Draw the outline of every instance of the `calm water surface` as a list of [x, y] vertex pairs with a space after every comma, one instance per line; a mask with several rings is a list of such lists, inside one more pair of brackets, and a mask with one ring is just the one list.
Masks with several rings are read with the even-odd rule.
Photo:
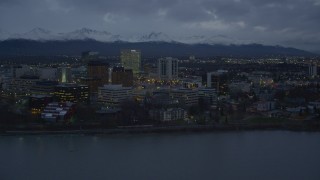
[[320, 133], [275, 131], [254, 131], [250, 132], [230, 132], [208, 133], [174, 134], [113, 135], [101, 136], [61, 135], [23, 136], [0, 136], [0, 180], [13, 180], [18, 179], [29, 180], [55, 180], [74, 179], [78, 180], [103, 179], [145, 179], [150, 180], [165, 179], [176, 179], [180, 180], [193, 179], [203, 179], [226, 180], [230, 179], [257, 180], [320, 180]]

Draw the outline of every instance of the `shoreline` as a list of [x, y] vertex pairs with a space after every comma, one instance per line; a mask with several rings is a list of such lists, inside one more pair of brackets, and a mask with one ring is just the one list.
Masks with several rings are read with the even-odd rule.
[[246, 131], [260, 131], [271, 130], [269, 131], [277, 130], [301, 132], [320, 132], [320, 126], [304, 126], [300, 124], [298, 125], [218, 125], [220, 126], [214, 125], [203, 125], [181, 126], [150, 126], [146, 127], [140, 126], [130, 126], [126, 127], [126, 126], [110, 129], [101, 129], [97, 128], [93, 129], [75, 129], [69, 130], [71, 129], [53, 130], [6, 130], [0, 131], [0, 136], [5, 136], [28, 135], [55, 135], [72, 134], [95, 135], [100, 135], [123, 134], [137, 134], [160, 133], [180, 133], [193, 132], [197, 133], [206, 132], [223, 132]]

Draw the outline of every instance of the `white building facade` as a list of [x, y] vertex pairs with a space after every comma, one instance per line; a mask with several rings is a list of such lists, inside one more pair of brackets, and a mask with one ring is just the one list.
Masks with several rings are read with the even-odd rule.
[[104, 85], [103, 87], [99, 87], [98, 90], [98, 101], [101, 103], [112, 106], [119, 106], [122, 102], [131, 98], [132, 96], [132, 87], [124, 87], [121, 85]]
[[167, 58], [162, 58], [158, 59], [158, 64], [157, 68], [158, 74], [158, 78], [162, 80], [168, 80], [177, 79], [178, 77], [178, 59], [170, 57], [165, 57]]

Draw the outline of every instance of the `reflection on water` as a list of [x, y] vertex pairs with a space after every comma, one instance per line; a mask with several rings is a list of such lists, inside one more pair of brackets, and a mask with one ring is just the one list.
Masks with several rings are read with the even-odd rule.
[[188, 134], [159, 134], [125, 135], [92, 136], [76, 135], [21, 136], [0, 137], [0, 176], [0, 180], [23, 179], [124, 179], [247, 179], [279, 179], [283, 180], [302, 179], [320, 179], [320, 139], [320, 133], [309, 133], [274, 131], [232, 132]]

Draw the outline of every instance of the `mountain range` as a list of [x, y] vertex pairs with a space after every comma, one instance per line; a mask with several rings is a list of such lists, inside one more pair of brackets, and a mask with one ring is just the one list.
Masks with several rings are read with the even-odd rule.
[[86, 39], [95, 40], [101, 42], [113, 42], [117, 41], [132, 42], [176, 42], [190, 44], [246, 44], [249, 42], [240, 41], [229, 37], [224, 35], [216, 35], [208, 37], [203, 35], [188, 36], [172, 37], [164, 33], [160, 32], [153, 32], [146, 34], [131, 36], [124, 36], [113, 34], [107, 31], [100, 31], [92, 29], [86, 28], [78, 29], [74, 31], [63, 33], [55, 33], [45, 29], [41, 28], [35, 28], [30, 31], [23, 33], [11, 33], [0, 30], [0, 41], [7, 40], [13, 40], [20, 39], [42, 41], [50, 41], [54, 40], [58, 41], [77, 40], [88, 40]]
[[15, 55], [78, 55], [87, 50], [98, 51], [104, 55], [119, 55], [120, 50], [128, 48], [137, 49], [142, 49], [143, 55], [152, 56], [186, 56], [190, 55], [203, 56], [222, 56], [226, 55], [245, 56], [285, 55], [292, 56], [311, 56], [315, 54], [309, 52], [293, 48], [289, 48], [278, 46], [268, 46], [239, 40], [223, 35], [205, 36], [201, 35], [191, 36], [172, 37], [162, 32], [152, 32], [147, 34], [125, 37], [120, 35], [116, 35], [106, 31], [100, 31], [87, 28], [79, 29], [71, 32], [61, 33], [54, 33], [48, 30], [40, 28], [35, 28], [25, 33], [10, 33], [0, 30], [0, 56]]

